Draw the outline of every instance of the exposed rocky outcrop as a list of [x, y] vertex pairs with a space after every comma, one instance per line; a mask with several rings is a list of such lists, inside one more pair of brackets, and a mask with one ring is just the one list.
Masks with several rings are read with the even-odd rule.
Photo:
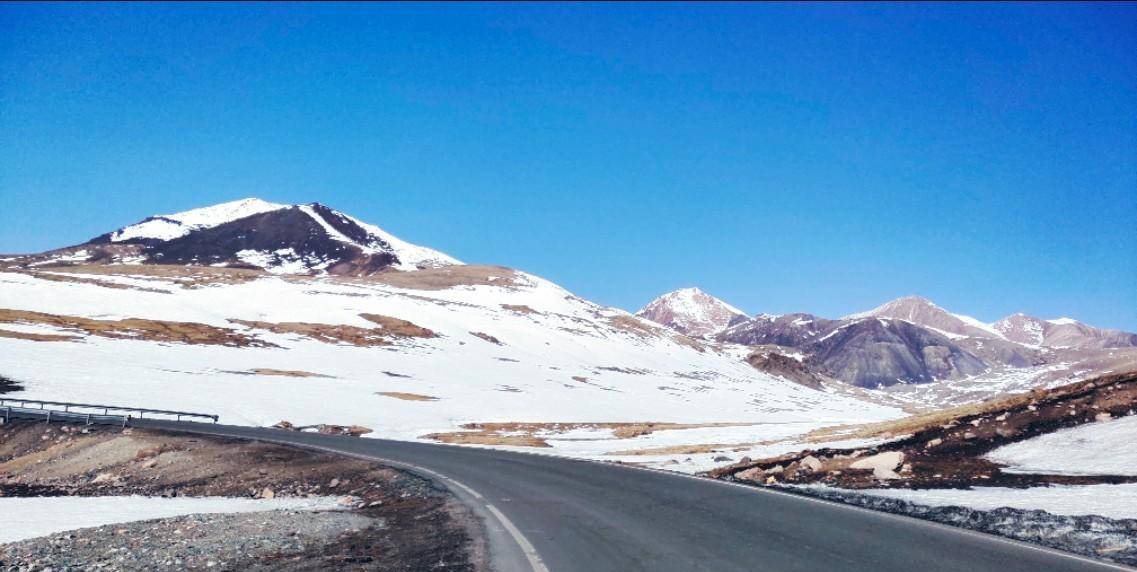
[[794, 348], [800, 348], [816, 340], [836, 326], [839, 322], [804, 313], [795, 313], [777, 316], [762, 314], [745, 321], [736, 323], [716, 337], [720, 340], [752, 346], [770, 344]]
[[820, 389], [823, 381], [819, 375], [797, 359], [782, 354], [765, 351], [757, 351], [750, 354], [747, 358], [747, 362], [756, 369], [816, 389]]
[[902, 320], [888, 320], [868, 318], [844, 323], [806, 346], [810, 354], [806, 361], [828, 375], [860, 387], [876, 387], [908, 382], [922, 383], [977, 374], [986, 370], [988, 366], [980, 359], [964, 350], [944, 336]]
[[5, 393], [22, 391], [24, 389], [21, 384], [13, 380], [3, 376], [0, 376], [0, 395]]

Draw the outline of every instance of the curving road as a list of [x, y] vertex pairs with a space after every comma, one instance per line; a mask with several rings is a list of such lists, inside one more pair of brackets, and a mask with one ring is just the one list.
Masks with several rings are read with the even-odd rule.
[[933, 523], [734, 484], [624, 466], [494, 450], [361, 438], [336, 437], [263, 428], [137, 420], [133, 425], [268, 441], [336, 452], [400, 465], [443, 483], [485, 520], [494, 568], [503, 571], [717, 571], [874, 571], [935, 572], [1132, 570], [1126, 568]]

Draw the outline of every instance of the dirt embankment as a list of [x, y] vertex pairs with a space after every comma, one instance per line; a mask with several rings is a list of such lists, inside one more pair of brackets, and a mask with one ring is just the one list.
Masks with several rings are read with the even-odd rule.
[[1137, 372], [1101, 377], [1048, 390], [1038, 390], [1019, 396], [957, 410], [954, 416], [942, 413], [916, 417], [880, 425], [869, 431], [855, 434], [860, 437], [910, 435], [872, 448], [808, 450], [767, 459], [743, 461], [708, 473], [711, 477], [766, 484], [823, 484], [845, 488], [958, 488], [974, 486], [1001, 486], [1022, 487], [1046, 484], [1083, 484], [1137, 482], [1137, 477], [1108, 475], [1088, 476], [1008, 473], [982, 456], [998, 447], [1065, 428], [1134, 414], [1137, 407]]
[[[314, 521], [281, 513], [280, 518], [240, 515], [181, 517], [91, 529], [0, 546], [0, 566], [32, 566], [80, 570], [103, 565], [116, 566], [112, 552], [128, 546], [132, 565], [140, 569], [166, 569], [179, 560], [182, 568], [213, 561], [223, 570], [261, 569], [266, 570], [418, 570], [422, 569], [485, 570], [485, 552], [477, 523], [465, 509], [430, 481], [373, 463], [282, 446], [226, 438], [175, 434], [149, 430], [55, 425], [19, 422], [0, 426], [0, 496], [187, 496], [272, 497], [341, 496], [345, 519], [309, 515]], [[127, 536], [113, 533], [119, 529], [131, 531]], [[232, 530], [240, 530], [243, 538], [234, 538]]]

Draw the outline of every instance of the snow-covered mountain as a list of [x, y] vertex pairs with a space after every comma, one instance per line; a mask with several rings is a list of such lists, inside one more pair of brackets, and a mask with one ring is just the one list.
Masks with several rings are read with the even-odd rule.
[[910, 295], [884, 304], [874, 309], [831, 321], [808, 314], [760, 315], [734, 324], [716, 335], [719, 341], [753, 346], [771, 345], [784, 348], [783, 352], [802, 356], [803, 367], [851, 384], [873, 388], [901, 384], [970, 379], [983, 376], [1013, 379], [1017, 388], [1023, 386], [1021, 372], [1034, 371], [1041, 375], [1054, 375], [1055, 365], [1073, 371], [1105, 373], [1116, 367], [1137, 367], [1137, 353], [1127, 351], [1137, 346], [1137, 335], [1093, 328], [1069, 319], [1044, 321], [1019, 314], [989, 325], [965, 315], [950, 312], [923, 298]]
[[677, 290], [667, 293], [655, 299], [636, 312], [637, 316], [648, 319], [671, 328], [681, 333], [695, 337], [700, 337], [712, 335], [724, 329], [734, 321], [746, 318], [746, 313], [713, 296], [694, 287]]
[[140, 222], [99, 236], [81, 245], [44, 253], [30, 263], [41, 264], [59, 261], [97, 263], [187, 264], [227, 267], [257, 268], [279, 274], [367, 274], [386, 269], [409, 270], [459, 264], [458, 260], [435, 250], [408, 243], [376, 227], [320, 204], [286, 205], [250, 198], [168, 215], [152, 216]]
[[1003, 340], [1030, 347], [1060, 349], [1096, 349], [1130, 347], [1137, 346], [1137, 334], [1092, 327], [1070, 318], [1046, 320], [1017, 313], [992, 323], [985, 323], [972, 317], [947, 311], [928, 300], [917, 296], [908, 296], [888, 302], [870, 311], [853, 315], [848, 318], [873, 316], [900, 319], [940, 332], [955, 340], [966, 338], [980, 338], [997, 342]]
[[910, 322], [928, 328], [934, 329], [950, 337], [965, 336], [992, 337], [1003, 337], [994, 327], [969, 316], [949, 312], [923, 297], [915, 296], [907, 296], [890, 301], [871, 310], [845, 317], [851, 319], [867, 317], [893, 318]]
[[1096, 349], [1131, 347], [1137, 346], [1137, 335], [1116, 330], [1096, 328], [1069, 318], [1046, 320], [1017, 313], [993, 323], [993, 327], [1008, 339], [1027, 345], [1053, 348]]
[[953, 379], [982, 373], [988, 367], [983, 361], [955, 343], [942, 333], [902, 320], [869, 316], [829, 320], [806, 314], [790, 314], [782, 316], [759, 316], [735, 325], [719, 334], [718, 340], [752, 346], [773, 346], [784, 348], [783, 352], [801, 355], [804, 366], [813, 371], [856, 386], [874, 388], [901, 383], [925, 383], [943, 379]]
[[[899, 409], [803, 385], [750, 367], [743, 349], [692, 338], [623, 311], [594, 304], [536, 276], [502, 267], [464, 265], [431, 250], [416, 250], [374, 228], [319, 205], [277, 205], [249, 201], [152, 219], [105, 234], [81, 246], [0, 261], [0, 375], [20, 383], [27, 398], [216, 412], [228, 423], [264, 425], [286, 420], [298, 425], [325, 423], [366, 425], [380, 437], [498, 445], [548, 446], [562, 454], [653, 463], [694, 470], [712, 465], [715, 451], [646, 453], [655, 448], [727, 442], [741, 455], [757, 447], [769, 455], [772, 443], [825, 425], [887, 419], [903, 415]], [[295, 271], [279, 259], [251, 265], [241, 251], [275, 253], [287, 248], [299, 257]], [[360, 259], [387, 259], [386, 267], [423, 267], [409, 272], [342, 272], [342, 264], [372, 270]]]

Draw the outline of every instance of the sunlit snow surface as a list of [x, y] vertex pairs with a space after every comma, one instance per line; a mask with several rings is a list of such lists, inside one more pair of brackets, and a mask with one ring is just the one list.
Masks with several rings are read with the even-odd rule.
[[1002, 507], [1032, 510], [1041, 510], [1060, 515], [1098, 515], [1111, 518], [1126, 519], [1137, 518], [1137, 484], [1090, 485], [1035, 487], [1026, 489], [991, 487], [979, 487], [969, 490], [944, 489], [922, 490], [896, 489], [878, 489], [858, 490], [857, 492], [875, 496], [893, 498], [930, 506], [962, 506], [979, 510], [990, 510]]
[[1137, 475], [1137, 416], [1131, 415], [1120, 419], [1088, 424], [1058, 431], [995, 449], [986, 456], [989, 460], [1008, 466], [1003, 471], [1027, 473], [1048, 473], [1074, 475]]
[[209, 228], [242, 218], [265, 212], [286, 208], [287, 205], [271, 203], [259, 199], [251, 198], [191, 210], [169, 215], [162, 215], [153, 219], [123, 228], [112, 235], [111, 240], [116, 242], [131, 239], [146, 238], [169, 240], [183, 236], [196, 229]]
[[[259, 330], [243, 330], [282, 347], [264, 348], [174, 344], [88, 337], [78, 342], [39, 342], [0, 337], [3, 374], [26, 385], [22, 397], [218, 413], [224, 423], [264, 426], [284, 420], [297, 424], [357, 424], [375, 429], [374, 437], [416, 440], [429, 433], [454, 431], [469, 422], [736, 422], [747, 426], [661, 431], [631, 439], [613, 439], [610, 430], [581, 430], [572, 435], [548, 436], [552, 448], [526, 451], [649, 463], [687, 471], [711, 467], [716, 453], [612, 456], [609, 452], [715, 442], [753, 451], [782, 451], [790, 444], [757, 444], [788, 439], [825, 425], [865, 422], [901, 417], [902, 411], [837, 394], [818, 391], [754, 370], [731, 351], [698, 350], [663, 328], [645, 334], [616, 327], [613, 320], [632, 319], [626, 312], [591, 304], [540, 278], [523, 274], [510, 286], [503, 269], [502, 286], [463, 286], [440, 290], [407, 290], [373, 282], [315, 278], [265, 277], [246, 283], [184, 288], [167, 279], [125, 276], [91, 276], [102, 281], [161, 290], [157, 292], [42, 280], [24, 274], [0, 273], [0, 307], [106, 319], [131, 317], [201, 323], [242, 330], [229, 319], [376, 326], [358, 315], [365, 312], [405, 319], [439, 333], [439, 338], [402, 340], [387, 348], [337, 345]], [[296, 378], [241, 374], [259, 368], [306, 371], [331, 377]], [[436, 397], [436, 401], [405, 401], [378, 393], [401, 392]], [[500, 346], [475, 336], [476, 331], [500, 339]], [[502, 304], [529, 307], [533, 312], [506, 309]], [[730, 451], [731, 459], [754, 453]]]
[[0, 527], [0, 543], [13, 542], [66, 531], [114, 524], [195, 514], [244, 513], [277, 510], [327, 510], [342, 508], [334, 497], [256, 499], [217, 497], [179, 497], [171, 498], [132, 496], [111, 496], [107, 497], [22, 497], [0, 498], [0, 513], [6, 523]]

